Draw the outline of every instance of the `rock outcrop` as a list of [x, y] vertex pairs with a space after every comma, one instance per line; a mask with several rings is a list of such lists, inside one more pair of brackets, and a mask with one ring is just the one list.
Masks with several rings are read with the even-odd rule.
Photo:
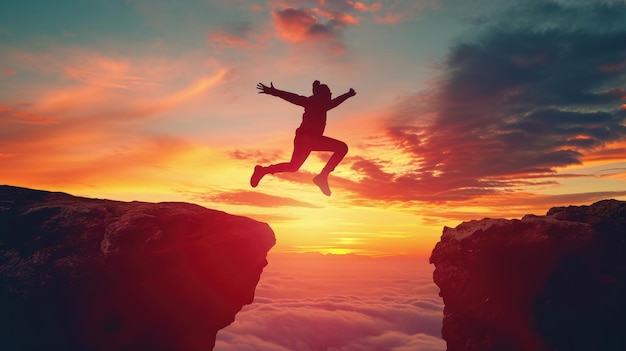
[[448, 351], [497, 350], [507, 351], [578, 350], [626, 350], [626, 201], [604, 200], [589, 206], [551, 208], [546, 216], [527, 215], [520, 220], [488, 219], [466, 222], [454, 228], [444, 228], [441, 240], [434, 249], [430, 261], [435, 264], [434, 280], [445, 303], [442, 336], [447, 341]]
[[127, 202], [82, 198], [69, 195], [0, 185], [0, 327], [0, 345], [3, 350], [166, 350], [170, 351], [209, 350], [213, 348], [217, 331], [231, 323], [242, 306], [252, 302], [256, 285], [266, 263], [266, 254], [275, 242], [274, 234], [267, 224], [186, 203], [159, 203]]

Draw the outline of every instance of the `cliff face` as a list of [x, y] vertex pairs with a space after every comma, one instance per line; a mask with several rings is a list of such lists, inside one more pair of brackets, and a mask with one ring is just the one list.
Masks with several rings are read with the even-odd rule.
[[213, 348], [217, 331], [231, 323], [242, 306], [252, 302], [255, 288], [266, 262], [266, 254], [275, 242], [274, 234], [267, 224], [186, 203], [156, 203], [126, 202], [81, 198], [62, 193], [53, 193], [0, 185], [0, 326], [0, 343], [3, 350], [208, 350]]
[[445, 304], [442, 336], [447, 342], [449, 351], [464, 350], [531, 350], [626, 350], [626, 202], [605, 199], [590, 206], [552, 208], [545, 216], [529, 215], [520, 220], [486, 219], [462, 223], [454, 229], [444, 228], [441, 240], [433, 250], [430, 261], [435, 264], [434, 278]]

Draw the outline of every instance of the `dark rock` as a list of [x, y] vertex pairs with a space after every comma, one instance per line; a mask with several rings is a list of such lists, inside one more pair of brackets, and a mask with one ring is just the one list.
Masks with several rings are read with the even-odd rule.
[[626, 202], [605, 199], [590, 206], [576, 206], [553, 208], [544, 216], [527, 215], [520, 220], [488, 219], [465, 222], [453, 229], [445, 227], [440, 241], [433, 250], [430, 261], [435, 264], [434, 278], [445, 304], [442, 335], [447, 342], [449, 351], [488, 350], [516, 351], [569, 350], [626, 350]]
[[242, 305], [252, 303], [255, 288], [266, 262], [266, 254], [275, 242], [274, 234], [267, 224], [186, 203], [160, 203], [126, 202], [81, 198], [62, 193], [54, 193], [0, 185], [0, 326], [0, 343], [4, 350], [208, 350], [213, 348], [217, 331], [231, 323]]

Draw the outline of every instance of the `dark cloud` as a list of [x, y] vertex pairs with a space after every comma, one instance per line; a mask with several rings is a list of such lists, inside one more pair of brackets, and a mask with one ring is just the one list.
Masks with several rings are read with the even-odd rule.
[[[513, 192], [532, 184], [545, 185], [559, 168], [583, 163], [588, 155], [597, 159], [603, 154], [624, 156], [620, 143], [626, 139], [624, 102], [626, 93], [626, 3], [575, 2], [571, 4], [531, 1], [493, 19], [483, 19], [488, 23], [479, 29], [474, 37], [455, 44], [451, 49], [444, 66], [444, 73], [436, 89], [407, 97], [389, 121], [387, 133], [397, 146], [414, 158], [412, 170], [394, 174], [385, 172], [385, 164], [374, 160], [355, 161], [352, 167], [362, 175], [362, 179], [353, 183], [346, 182], [345, 186], [365, 197], [387, 200], [416, 200], [432, 202], [467, 200], [486, 195]], [[376, 190], [382, 186], [386, 191]]]

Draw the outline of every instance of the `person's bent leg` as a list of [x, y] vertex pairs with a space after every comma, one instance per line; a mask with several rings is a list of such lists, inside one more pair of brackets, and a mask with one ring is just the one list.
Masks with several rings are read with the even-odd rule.
[[313, 181], [325, 195], [329, 196], [332, 194], [328, 184], [328, 176], [330, 172], [332, 172], [345, 156], [347, 154], [348, 148], [347, 144], [341, 141], [323, 136], [314, 143], [313, 150], [322, 151], [332, 151], [333, 154], [320, 173], [320, 174], [313, 178]]
[[299, 170], [299, 169], [310, 154], [311, 150], [307, 148], [299, 146], [295, 146], [290, 161], [282, 163], [271, 165], [265, 168], [266, 172], [271, 174], [285, 172], [295, 172]]
[[256, 187], [264, 175], [285, 172], [294, 172], [298, 170], [309, 155], [311, 151], [306, 144], [304, 144], [296, 139], [294, 142], [294, 149], [290, 161], [263, 167], [259, 165], [255, 166], [255, 169], [250, 181], [252, 187]]
[[347, 153], [348, 152], [348, 148], [347, 144], [341, 141], [334, 139], [325, 137], [326, 139], [330, 139], [330, 141], [325, 141], [332, 149], [327, 151], [333, 151], [333, 154], [323, 169], [322, 168], [321, 174], [327, 175], [335, 169], [337, 165], [341, 162]]

